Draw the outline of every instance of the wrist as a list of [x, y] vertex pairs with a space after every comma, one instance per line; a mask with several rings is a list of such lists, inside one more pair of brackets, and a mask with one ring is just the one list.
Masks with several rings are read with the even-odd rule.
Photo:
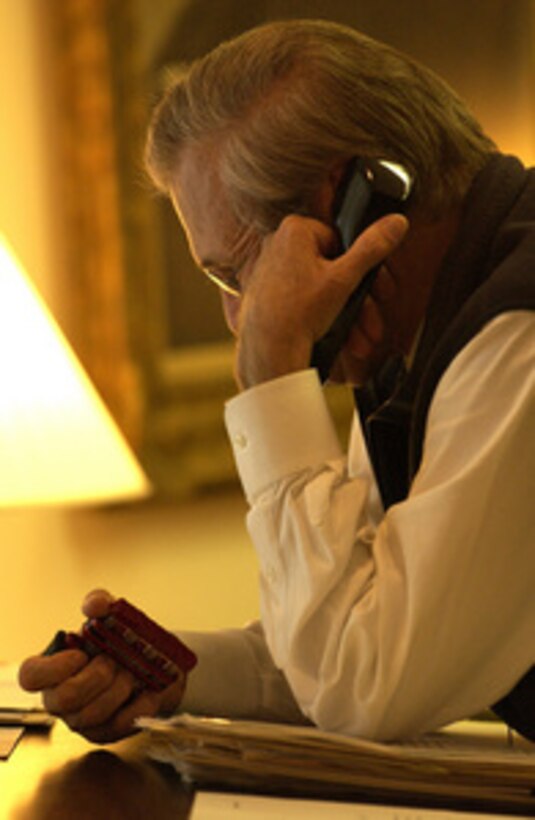
[[236, 379], [241, 390], [247, 389], [263, 382], [267, 382], [285, 375], [307, 369], [310, 365], [311, 345], [296, 339], [291, 343], [278, 340], [264, 340], [264, 344], [257, 345], [238, 343], [236, 359]]

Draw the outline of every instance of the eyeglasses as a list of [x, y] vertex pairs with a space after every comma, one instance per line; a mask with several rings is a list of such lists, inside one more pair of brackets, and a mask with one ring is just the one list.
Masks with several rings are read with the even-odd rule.
[[241, 297], [241, 286], [239, 281], [237, 272], [232, 269], [218, 269], [202, 268], [203, 273], [219, 288], [226, 293], [235, 297]]

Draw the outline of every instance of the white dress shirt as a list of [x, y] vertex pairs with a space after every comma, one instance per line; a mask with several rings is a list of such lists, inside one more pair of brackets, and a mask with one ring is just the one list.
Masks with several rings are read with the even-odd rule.
[[315, 370], [307, 370], [258, 385], [234, 397], [226, 407], [226, 421], [243, 487], [250, 506], [247, 523], [259, 560], [262, 627], [205, 634], [182, 634], [199, 653], [200, 663], [192, 675], [183, 707], [192, 711], [291, 720], [304, 716], [325, 729], [384, 741], [412, 735], [476, 713], [504, 696], [535, 661], [535, 401], [534, 396], [535, 314], [519, 310], [496, 317], [454, 359], [440, 381], [429, 410], [422, 462], [407, 499], [383, 512], [358, 424], [354, 426], [347, 458], [340, 447]]

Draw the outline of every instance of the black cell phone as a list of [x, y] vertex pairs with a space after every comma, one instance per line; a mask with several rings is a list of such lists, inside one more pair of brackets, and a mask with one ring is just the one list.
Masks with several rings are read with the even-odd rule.
[[[364, 229], [388, 213], [403, 211], [413, 186], [412, 178], [403, 166], [391, 161], [354, 158], [351, 162], [338, 190], [334, 208], [336, 225], [340, 241], [340, 253], [345, 252]], [[317, 368], [322, 382], [326, 381], [337, 355], [345, 343], [380, 266], [376, 265], [365, 275], [326, 334], [314, 345], [310, 366]]]

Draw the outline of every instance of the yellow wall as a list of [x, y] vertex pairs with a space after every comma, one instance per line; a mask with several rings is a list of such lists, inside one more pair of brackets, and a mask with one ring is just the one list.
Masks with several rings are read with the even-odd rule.
[[[148, 506], [112, 511], [0, 511], [0, 659], [16, 659], [45, 645], [57, 626], [76, 627], [79, 602], [86, 590], [102, 585], [133, 599], [170, 627], [206, 628], [239, 624], [256, 614], [256, 566], [242, 522], [245, 507], [239, 496], [215, 496], [188, 505], [160, 508]], [[41, 0], [2, 0], [0, 10], [0, 227], [6, 232], [43, 292], [61, 314], [61, 300], [55, 290], [60, 259], [56, 242], [46, 125], [50, 115], [42, 80], [38, 32], [35, 25], [35, 9]], [[534, 160], [532, 65], [523, 68], [511, 91], [515, 115], [504, 120], [497, 115], [493, 124], [503, 148], [522, 153], [525, 159]], [[487, 105], [489, 122], [495, 116]]]
[[50, 239], [50, 203], [48, 199], [48, 181], [49, 165], [47, 161], [44, 128], [46, 105], [42, 94], [38, 93], [39, 61], [36, 32], [34, 28], [34, 1], [30, 0], [12, 3], [3, 1], [0, 5], [0, 220], [0, 229], [5, 232], [27, 268], [43, 292], [52, 284], [52, 247]]
[[[88, 590], [98, 585], [129, 597], [170, 627], [205, 628], [240, 624], [256, 615], [256, 566], [243, 525], [244, 504], [238, 493], [228, 497], [215, 496], [187, 505], [159, 508], [150, 505], [112, 511], [0, 510], [0, 660], [16, 659], [44, 647], [58, 627], [78, 627], [80, 600]], [[43, 44], [39, 40], [34, 11], [42, 0], [1, 0], [0, 7], [0, 225], [52, 307], [61, 314], [61, 296], [55, 286], [67, 277], [57, 276], [61, 259], [54, 239], [58, 227], [54, 220], [48, 128], [52, 113], [47, 106], [46, 84], [40, 61]]]
[[134, 507], [124, 510], [63, 512], [48, 510], [27, 512], [5, 511], [0, 514], [1, 552], [0, 597], [0, 659], [15, 659], [44, 647], [58, 627], [77, 628], [80, 622], [79, 603], [85, 592], [96, 587], [104, 587], [129, 598], [170, 628], [215, 628], [228, 625], [239, 625], [255, 616], [257, 610], [255, 560], [242, 524], [244, 505], [240, 497], [236, 494], [217, 496], [174, 507]]

